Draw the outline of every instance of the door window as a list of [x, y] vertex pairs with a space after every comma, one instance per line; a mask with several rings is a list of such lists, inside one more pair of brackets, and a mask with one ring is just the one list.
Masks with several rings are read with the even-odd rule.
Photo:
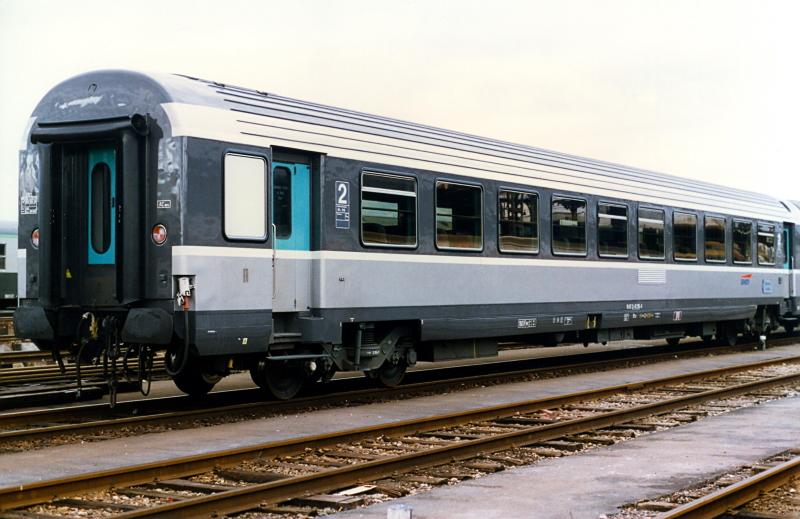
[[291, 201], [292, 193], [292, 172], [286, 166], [278, 166], [273, 169], [273, 218], [276, 228], [276, 236], [280, 239], [286, 239], [290, 237], [292, 233], [292, 205]]
[[88, 155], [88, 264], [116, 264], [115, 252], [116, 224], [116, 151], [112, 145], [90, 148]]

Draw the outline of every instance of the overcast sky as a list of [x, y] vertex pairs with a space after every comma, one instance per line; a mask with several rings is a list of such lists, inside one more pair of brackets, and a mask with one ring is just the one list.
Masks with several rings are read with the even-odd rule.
[[793, 1], [503, 1], [356, 1], [203, 1], [137, 0], [133, 2], [0, 0], [0, 220], [17, 219], [18, 151], [24, 127], [38, 100], [58, 82], [85, 71], [114, 68], [181, 73], [312, 101], [731, 186], [800, 200], [800, 102], [798, 98], [798, 9]]

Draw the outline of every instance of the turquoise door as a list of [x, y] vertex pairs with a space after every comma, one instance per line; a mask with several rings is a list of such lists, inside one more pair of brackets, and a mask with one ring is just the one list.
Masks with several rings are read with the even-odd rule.
[[89, 149], [87, 170], [88, 176], [88, 265], [107, 265], [116, 263], [116, 186], [117, 182], [116, 173], [116, 153], [113, 145], [104, 145]]
[[293, 250], [306, 251], [310, 250], [310, 166], [301, 164], [291, 164], [275, 162], [273, 166], [273, 221], [275, 225], [276, 241], [276, 248], [280, 250]]

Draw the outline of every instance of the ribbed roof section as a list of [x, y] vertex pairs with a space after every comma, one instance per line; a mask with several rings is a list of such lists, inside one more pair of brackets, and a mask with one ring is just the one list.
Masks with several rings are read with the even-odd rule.
[[[207, 95], [216, 98], [208, 104], [218, 106], [221, 98], [224, 106], [235, 112], [264, 119], [266, 126], [284, 121], [317, 127], [303, 132], [310, 138], [314, 135], [340, 138], [343, 147], [357, 148], [362, 145], [386, 147], [387, 154], [426, 156], [431, 164], [442, 163], [463, 165], [467, 163], [476, 170], [499, 171], [526, 179], [526, 183], [534, 183], [538, 179], [561, 184], [565, 190], [581, 191], [581, 187], [599, 189], [614, 197], [640, 199], [644, 197], [669, 205], [688, 208], [700, 206], [728, 212], [758, 213], [780, 219], [790, 217], [790, 207], [769, 196], [695, 180], [482, 137], [374, 115], [307, 102], [254, 90], [186, 77], [207, 89]], [[420, 164], [421, 169], [436, 169]]]

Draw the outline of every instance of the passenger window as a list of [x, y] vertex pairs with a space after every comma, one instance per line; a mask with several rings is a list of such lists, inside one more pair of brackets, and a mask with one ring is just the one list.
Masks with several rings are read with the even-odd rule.
[[775, 226], [766, 224], [758, 224], [758, 263], [761, 265], [774, 265], [776, 261], [775, 232]]
[[734, 220], [732, 225], [733, 251], [733, 259], [734, 263], [752, 263], [752, 257], [751, 253], [752, 245], [752, 222]]
[[450, 248], [476, 250], [482, 249], [482, 191], [480, 187], [442, 182], [436, 182], [436, 245], [440, 248]]
[[639, 257], [643, 259], [665, 259], [665, 211], [656, 209], [639, 208], [638, 213], [638, 227]]
[[539, 249], [538, 224], [538, 195], [529, 193], [500, 190], [498, 197], [499, 235], [499, 250], [506, 252], [518, 252], [537, 253]]
[[0, 244], [0, 270], [4, 270], [6, 267], [6, 244]]
[[361, 203], [361, 224], [362, 240], [365, 245], [380, 245], [413, 247], [417, 245], [416, 199], [417, 195], [416, 191], [417, 181], [413, 178], [364, 172], [362, 176]]
[[227, 238], [232, 239], [255, 240], [265, 240], [267, 236], [266, 229], [266, 204], [267, 164], [265, 158], [228, 153], [224, 158], [224, 180], [223, 184], [224, 218], [224, 231]]
[[277, 238], [286, 239], [291, 236], [292, 230], [291, 184], [292, 174], [288, 168], [281, 166], [273, 168], [273, 221]]
[[673, 256], [675, 260], [684, 261], [696, 261], [697, 257], [697, 216], [693, 214], [675, 212], [673, 215]]
[[724, 218], [706, 216], [705, 219], [705, 253], [706, 261], [711, 262], [726, 262], [726, 224]]
[[575, 199], [557, 196], [553, 196], [552, 205], [552, 248], [554, 254], [571, 255], [586, 255], [587, 251], [586, 238], [586, 200]]
[[601, 257], [628, 257], [628, 207], [623, 205], [610, 204], [606, 203], [598, 203], [598, 252]]

